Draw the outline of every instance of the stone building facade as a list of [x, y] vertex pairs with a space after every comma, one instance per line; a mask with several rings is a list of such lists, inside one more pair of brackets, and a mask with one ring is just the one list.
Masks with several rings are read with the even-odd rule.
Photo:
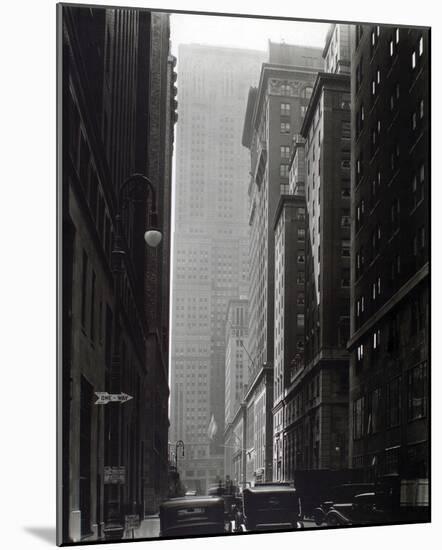
[[[313, 48], [309, 50], [308, 64], [301, 65], [305, 50], [297, 57], [298, 49], [291, 45], [289, 50], [294, 61], [293, 67], [288, 64], [284, 56], [281, 63], [274, 49], [270, 50], [270, 59], [274, 62], [263, 64], [258, 88], [250, 89], [243, 133], [243, 145], [250, 150], [250, 182], [248, 188], [249, 216], [249, 350], [254, 363], [249, 384], [253, 387], [253, 377], [260, 377], [263, 368], [273, 368], [274, 354], [275, 251], [274, 223], [277, 206], [282, 194], [287, 194], [289, 189], [289, 165], [292, 136], [299, 132], [308, 104], [317, 70], [315, 66], [322, 62], [320, 50]], [[263, 464], [264, 472], [256, 472], [267, 481], [272, 479], [273, 444], [265, 449], [266, 459]], [[262, 442], [272, 441], [273, 421], [272, 416], [263, 415], [263, 419], [269, 419], [269, 424], [264, 424], [265, 436]], [[274, 388], [268, 392], [273, 398]]]
[[[124, 524], [124, 515], [132, 510], [143, 515], [150, 497], [160, 499], [167, 489], [167, 365], [162, 362], [160, 344], [154, 344], [155, 354], [146, 356], [149, 335], [162, 331], [161, 325], [168, 322], [164, 316], [154, 319], [148, 316], [147, 297], [154, 283], [157, 295], [167, 294], [146, 247], [143, 236], [149, 221], [148, 193], [139, 187], [121, 198], [125, 209], [118, 199], [123, 182], [134, 173], [148, 174], [150, 139], [149, 119], [152, 95], [157, 93], [156, 84], [150, 81], [151, 60], [162, 56], [167, 64], [167, 51], [158, 42], [168, 45], [168, 16], [138, 10], [58, 6], [59, 53], [62, 142], [60, 157], [60, 215], [62, 274], [60, 354], [60, 450], [61, 494], [59, 498], [61, 526], [58, 536], [60, 543], [102, 539], [110, 520]], [[164, 233], [164, 244], [154, 254], [167, 264], [170, 199], [170, 178], [150, 174], [159, 205], [158, 223]], [[96, 405], [96, 393], [115, 390], [132, 396], [132, 400], [120, 404]], [[122, 214], [122, 271], [117, 275], [113, 255], [118, 211]], [[160, 444], [156, 447], [165, 466], [159, 468], [160, 483], [156, 486], [151, 473], [156, 431]], [[164, 141], [169, 144], [169, 154], [159, 162], [170, 167], [173, 135], [173, 114], [169, 114]], [[171, 85], [167, 94], [165, 81], [159, 106], [162, 118], [172, 106], [165, 96], [175, 93]], [[165, 370], [166, 381], [157, 392], [152, 388], [150, 373]], [[148, 406], [155, 396], [160, 417], [153, 418]], [[154, 25], [161, 25], [161, 38], [152, 34]]]
[[397, 478], [400, 484], [401, 504], [415, 506], [428, 511], [429, 444], [429, 338], [430, 332], [429, 305], [429, 192], [429, 29], [357, 25], [352, 36], [352, 102], [354, 109], [352, 124], [352, 250], [351, 335], [348, 347], [351, 356], [350, 387], [350, 467], [363, 469], [368, 480], [387, 475]]

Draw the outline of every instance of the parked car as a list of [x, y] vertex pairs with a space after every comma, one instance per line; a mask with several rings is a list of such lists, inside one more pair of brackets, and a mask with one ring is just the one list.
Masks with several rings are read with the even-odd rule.
[[208, 488], [208, 496], [218, 496], [222, 498], [224, 502], [224, 507], [225, 527], [227, 532], [234, 531], [238, 516], [238, 512], [242, 509], [242, 500], [239, 495], [239, 487], [232, 484], [225, 485], [220, 484]]
[[386, 505], [385, 496], [381, 494], [372, 492], [355, 495], [352, 502], [344, 503], [334, 503], [329, 509], [325, 517], [325, 523], [329, 526], [360, 525], [364, 525], [389, 522], [389, 509]]
[[326, 517], [331, 507], [335, 505], [347, 505], [353, 503], [354, 497], [359, 494], [370, 492], [373, 492], [375, 485], [372, 483], [350, 483], [344, 484], [332, 488], [327, 496], [320, 505], [313, 509], [312, 516], [317, 526], [319, 526], [326, 522]]
[[225, 534], [224, 502], [221, 497], [212, 497], [208, 496], [192, 497], [189, 496], [167, 500], [160, 505], [160, 537], [172, 537], [198, 535], [221, 534]]
[[242, 508], [240, 518], [236, 523], [236, 531], [261, 531], [278, 530], [297, 529], [304, 528], [301, 521], [302, 515], [300, 500], [295, 488], [282, 485], [263, 485], [243, 489]]

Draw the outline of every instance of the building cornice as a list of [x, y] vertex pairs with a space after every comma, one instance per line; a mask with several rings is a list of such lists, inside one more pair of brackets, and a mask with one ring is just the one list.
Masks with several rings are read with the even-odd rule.
[[301, 195], [280, 195], [279, 201], [277, 207], [275, 214], [273, 227], [275, 231], [282, 212], [283, 208], [286, 204], [293, 203], [293, 204], [298, 203], [301, 205], [305, 205], [305, 197]]
[[270, 375], [273, 371], [273, 366], [265, 364], [260, 368], [253, 381], [251, 385], [244, 396], [243, 401], [246, 403], [251, 395], [256, 389], [259, 384], [265, 377]]
[[424, 266], [403, 285], [384, 305], [361, 326], [352, 336], [347, 344], [347, 350], [352, 351], [361, 337], [362, 337], [378, 323], [384, 317], [404, 299], [418, 285], [429, 276], [429, 261]]
[[339, 84], [337, 83], [345, 84], [345, 90], [341, 91], [350, 91], [350, 75], [346, 74], [337, 74], [333, 73], [319, 72], [316, 79], [313, 90], [304, 120], [300, 132], [303, 137], [306, 138], [308, 134], [317, 104], [319, 100], [322, 89], [324, 88], [326, 84]]

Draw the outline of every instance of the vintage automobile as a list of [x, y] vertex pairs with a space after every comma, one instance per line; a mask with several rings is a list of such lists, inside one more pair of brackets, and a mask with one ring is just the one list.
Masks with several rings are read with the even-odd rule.
[[226, 486], [220, 485], [213, 486], [208, 489], [208, 496], [218, 496], [224, 500], [224, 510], [225, 526], [226, 532], [230, 532], [234, 531], [238, 516], [239, 510], [242, 510], [242, 500], [239, 496], [239, 487], [237, 487], [232, 484]]
[[271, 531], [276, 530], [299, 529], [304, 528], [301, 521], [302, 513], [300, 500], [295, 488], [282, 485], [269, 485], [251, 487], [243, 490], [242, 508], [240, 516], [236, 523], [236, 530], [244, 532], [255, 531]]
[[385, 495], [374, 492], [355, 495], [352, 502], [342, 503], [335, 503], [331, 505], [325, 517], [325, 523], [329, 526], [364, 525], [384, 523], [389, 521], [389, 509], [386, 505]]
[[162, 503], [160, 507], [160, 537], [171, 537], [200, 535], [221, 534], [225, 534], [224, 501], [222, 497], [201, 496], [199, 497], [184, 497], [171, 499]]
[[319, 506], [313, 509], [312, 516], [315, 523], [319, 526], [326, 522], [326, 517], [331, 507], [335, 505], [348, 505], [348, 503], [352, 503], [356, 495], [374, 491], [374, 483], [347, 483], [332, 488], [327, 496]]

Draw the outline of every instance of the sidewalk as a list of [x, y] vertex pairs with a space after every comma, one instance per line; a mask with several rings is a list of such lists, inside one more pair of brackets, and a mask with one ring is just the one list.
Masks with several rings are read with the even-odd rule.
[[154, 538], [159, 538], [160, 524], [159, 515], [151, 515], [153, 516], [148, 516], [143, 520], [142, 520], [139, 528], [132, 530], [126, 531], [123, 538], [125, 539]]

